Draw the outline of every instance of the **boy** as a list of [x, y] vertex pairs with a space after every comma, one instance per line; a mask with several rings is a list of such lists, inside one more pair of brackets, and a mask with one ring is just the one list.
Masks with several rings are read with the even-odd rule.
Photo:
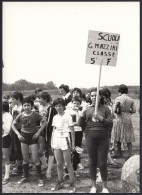
[[[73, 122], [74, 126], [75, 134], [75, 148], [76, 146], [81, 147], [83, 134], [82, 129], [79, 125], [78, 127], [78, 121], [81, 115], [81, 111], [79, 111], [79, 108], [82, 102], [81, 98], [77, 96], [76, 95], [73, 99], [72, 97], [72, 108], [66, 110], [65, 112], [71, 115], [72, 117]], [[75, 151], [73, 157], [73, 166], [74, 172], [76, 176], [79, 176], [77, 172], [78, 165], [80, 164], [80, 154]]]
[[[38, 114], [36, 112], [32, 111], [32, 106], [33, 108], [34, 104], [30, 97], [29, 99], [28, 97], [24, 99], [22, 104], [23, 106], [23, 112], [17, 116], [12, 125], [13, 131], [17, 134], [19, 141], [20, 139], [22, 152], [23, 158], [23, 165], [24, 177], [17, 183], [21, 184], [29, 181], [28, 179], [29, 161], [29, 146], [31, 149], [32, 157], [36, 167], [37, 174], [39, 178], [39, 181], [38, 186], [40, 187], [44, 186], [43, 179], [42, 181], [41, 167], [38, 155], [38, 148], [37, 141], [38, 143], [38, 138], [41, 132], [44, 128], [45, 126], [45, 122], [44, 124], [41, 128], [37, 130], [37, 123], [41, 121], [42, 119], [42, 117]], [[20, 122], [21, 122], [21, 133], [17, 130], [16, 125], [16, 124]]]
[[[64, 102], [66, 101], [61, 98], [58, 98], [54, 100], [53, 105], [54, 106], [58, 114], [53, 117], [53, 123], [52, 121], [53, 130], [51, 144], [52, 149], [53, 147], [55, 158], [56, 158], [57, 166], [58, 177], [58, 181], [57, 185], [54, 188], [50, 189], [54, 191], [58, 190], [63, 187], [63, 162], [65, 162], [65, 165], [68, 170], [69, 175], [70, 179], [70, 189], [69, 193], [73, 193], [77, 190], [76, 189], [74, 182], [74, 175], [73, 168], [71, 162], [71, 149], [73, 152], [75, 148], [74, 143], [75, 139], [74, 130], [73, 124], [71, 116], [64, 111], [66, 103]], [[71, 131], [72, 145], [71, 147], [70, 140], [69, 131]]]

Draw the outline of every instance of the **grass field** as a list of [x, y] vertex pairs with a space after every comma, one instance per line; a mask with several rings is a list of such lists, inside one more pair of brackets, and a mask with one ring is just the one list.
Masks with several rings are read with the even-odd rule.
[[[2, 192], [5, 193], [52, 193], [51, 189], [55, 184], [57, 181], [57, 175], [56, 164], [54, 164], [52, 175], [53, 177], [51, 181], [45, 181], [45, 185], [44, 187], [38, 187], [37, 184], [37, 180], [34, 165], [30, 172], [31, 174], [30, 178], [32, 182], [25, 184], [21, 185], [17, 184], [17, 181], [21, 178], [20, 176], [14, 177], [10, 176], [10, 182], [2, 187]], [[90, 180], [88, 164], [88, 158], [85, 147], [84, 136], [82, 146], [84, 148], [84, 152], [81, 159], [82, 163], [85, 168], [86, 169], [80, 170], [79, 169], [80, 177], [76, 177], [76, 181], [77, 193], [89, 193], [90, 187]], [[121, 168], [117, 169], [113, 168], [108, 168], [108, 188], [110, 193], [123, 193], [122, 190], [122, 184], [120, 179], [121, 177]], [[139, 154], [140, 150], [140, 114], [139, 112], [140, 104], [138, 99], [135, 99], [135, 102], [137, 111], [132, 117], [136, 141], [133, 144], [133, 154]], [[68, 180], [66, 180], [65, 183], [66, 184], [64, 188], [54, 193], [68, 193], [68, 187], [67, 189]], [[121, 166], [124, 164], [125, 160], [124, 158], [114, 160]], [[101, 192], [101, 183], [97, 184], [97, 192]], [[127, 151], [123, 151], [123, 157], [127, 155]], [[4, 170], [3, 168], [3, 172], [4, 174]], [[45, 175], [43, 178], [45, 179]]]

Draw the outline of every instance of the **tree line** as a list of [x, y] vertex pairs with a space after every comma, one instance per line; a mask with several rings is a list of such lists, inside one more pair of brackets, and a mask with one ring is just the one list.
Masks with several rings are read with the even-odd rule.
[[44, 90], [56, 90], [58, 89], [54, 83], [52, 82], [54, 81], [50, 81], [45, 84], [43, 83], [35, 83], [29, 82], [23, 79], [22, 79], [20, 80], [19, 80], [11, 84], [8, 84], [3, 82], [2, 85], [2, 90], [5, 91], [18, 91], [31, 90], [35, 90], [36, 88], [40, 88]]

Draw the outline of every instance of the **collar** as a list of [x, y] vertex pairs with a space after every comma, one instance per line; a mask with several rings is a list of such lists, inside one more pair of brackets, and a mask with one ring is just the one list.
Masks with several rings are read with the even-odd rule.
[[63, 99], [67, 99], [69, 97], [70, 93], [69, 91], [64, 97], [63, 95]]

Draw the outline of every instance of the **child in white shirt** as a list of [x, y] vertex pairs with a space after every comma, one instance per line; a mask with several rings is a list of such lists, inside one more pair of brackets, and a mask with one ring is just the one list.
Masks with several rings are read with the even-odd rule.
[[[63, 187], [63, 162], [65, 162], [65, 165], [68, 170], [70, 179], [70, 189], [69, 193], [73, 193], [77, 190], [76, 189], [74, 182], [74, 175], [73, 168], [71, 162], [71, 151], [74, 151], [75, 148], [74, 143], [75, 138], [74, 129], [73, 125], [74, 126], [71, 116], [64, 111], [65, 107], [65, 100], [64, 100], [61, 98], [56, 98], [58, 99], [54, 100], [53, 105], [54, 106], [58, 114], [53, 117], [52, 126], [53, 126], [53, 130], [51, 144], [52, 149], [53, 147], [55, 158], [56, 158], [57, 166], [58, 177], [58, 181], [57, 185], [54, 188], [50, 189], [54, 191], [58, 190]], [[69, 131], [71, 131], [72, 145], [70, 141], [70, 140]]]

